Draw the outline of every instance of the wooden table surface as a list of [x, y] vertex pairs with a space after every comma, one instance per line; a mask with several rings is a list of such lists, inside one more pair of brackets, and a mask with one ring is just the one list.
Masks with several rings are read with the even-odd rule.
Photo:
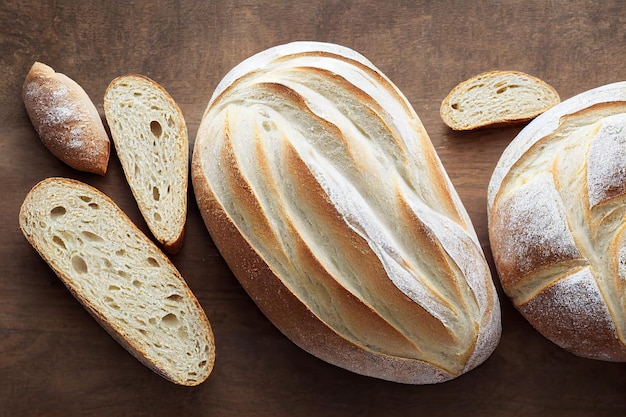
[[167, 1], [58, 1], [4, 0], [0, 8], [0, 190], [0, 416], [16, 415], [215, 416], [457, 416], [624, 416], [626, 412], [626, 364], [581, 359], [559, 349], [532, 329], [501, 293], [503, 333], [499, 347], [482, 366], [450, 382], [428, 386], [401, 385], [361, 376], [330, 365], [302, 351], [272, 326], [242, 289], [217, 252], [203, 224], [191, 193], [187, 237], [182, 252], [171, 258], [197, 296], [212, 323], [217, 345], [216, 365], [208, 381], [195, 388], [177, 386], [152, 373], [118, 345], [75, 300], [22, 236], [18, 226], [18, 210], [25, 195], [36, 182], [48, 176], [67, 176], [90, 183], [108, 194], [143, 230], [147, 232], [114, 153], [105, 177], [76, 172], [55, 159], [41, 144], [26, 115], [21, 97], [22, 81], [33, 62], [39, 60], [70, 76], [84, 87], [101, 112], [105, 87], [116, 76], [133, 72], [149, 76], [164, 86], [180, 105], [187, 121], [191, 145], [211, 93], [226, 72], [246, 57], [269, 47], [295, 40], [317, 40], [342, 44], [361, 52], [393, 80], [413, 104], [471, 216], [493, 270], [486, 225], [486, 188], [499, 155], [522, 127], [513, 127], [464, 133], [450, 131], [439, 118], [439, 104], [458, 82], [489, 69], [516, 69], [538, 76], [553, 85], [564, 99], [591, 88], [626, 78], [626, 3], [618, 1], [396, 1]]

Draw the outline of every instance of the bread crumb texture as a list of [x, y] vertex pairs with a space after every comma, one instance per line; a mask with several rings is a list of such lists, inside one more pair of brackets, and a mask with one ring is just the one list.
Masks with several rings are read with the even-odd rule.
[[143, 76], [131, 74], [117, 78], [111, 82], [105, 93], [104, 108], [106, 117], [116, 149], [126, 177], [141, 212], [152, 233], [168, 252], [173, 253], [180, 249], [186, 221], [189, 159], [188, 138], [186, 124], [182, 113], [172, 97], [157, 83]]
[[20, 212], [20, 226], [27, 239], [47, 262], [74, 295], [117, 340], [142, 362], [171, 381], [185, 385], [197, 385], [206, 379], [211, 371], [214, 359], [214, 346], [212, 332], [204, 312], [179, 273], [164, 254], [139, 231], [111, 200], [98, 191], [84, 184], [72, 180], [53, 178], [37, 184], [26, 197]]
[[440, 115], [445, 124], [455, 130], [470, 130], [484, 127], [525, 122], [544, 112], [560, 102], [559, 96], [555, 89], [545, 82], [537, 78], [519, 71], [492, 71], [477, 75], [457, 85], [442, 102], [440, 110]]

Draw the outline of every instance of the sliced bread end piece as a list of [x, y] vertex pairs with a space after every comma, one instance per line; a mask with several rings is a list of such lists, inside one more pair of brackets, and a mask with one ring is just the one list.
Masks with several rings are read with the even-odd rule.
[[470, 130], [484, 127], [488, 127], [527, 122], [560, 102], [560, 97], [554, 88], [540, 79], [519, 71], [505, 71], [497, 70], [483, 73], [473, 77], [457, 85], [442, 102], [440, 110], [441, 117], [445, 124], [455, 130]]
[[183, 242], [187, 211], [187, 199], [189, 156], [188, 135], [182, 112], [174, 100], [158, 83], [141, 75], [131, 74], [116, 78], [110, 84], [105, 92], [104, 105], [105, 116], [110, 129], [112, 138], [127, 180], [141, 212], [151, 232], [166, 251], [173, 254], [180, 250]]
[[121, 210], [105, 195], [96, 189], [78, 181], [62, 178], [49, 178], [34, 186], [23, 202], [19, 216], [19, 225], [28, 241], [49, 265], [74, 296], [117, 341], [146, 366], [174, 383], [184, 385], [198, 385], [208, 377], [213, 367], [215, 354], [213, 334], [208, 320], [198, 301], [178, 271], [161, 250], [139, 230]]

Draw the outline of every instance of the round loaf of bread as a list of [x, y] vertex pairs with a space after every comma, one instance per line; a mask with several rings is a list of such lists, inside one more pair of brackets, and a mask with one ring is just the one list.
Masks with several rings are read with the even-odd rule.
[[403, 383], [424, 384], [447, 381], [479, 365], [494, 351], [500, 336], [500, 311], [497, 295], [475, 231], [414, 109], [392, 82], [360, 54], [339, 45], [309, 42], [298, 42], [272, 48], [245, 60], [231, 71], [217, 87], [202, 118], [195, 143], [192, 162], [192, 177], [195, 194], [209, 233], [238, 280], [267, 317], [293, 342], [321, 359], [360, 374]]
[[558, 345], [579, 356], [612, 361], [626, 361], [626, 81], [593, 89], [565, 101], [538, 117], [523, 129], [504, 152], [493, 174], [489, 187], [489, 232], [492, 250], [503, 288], [516, 307], [538, 331]]

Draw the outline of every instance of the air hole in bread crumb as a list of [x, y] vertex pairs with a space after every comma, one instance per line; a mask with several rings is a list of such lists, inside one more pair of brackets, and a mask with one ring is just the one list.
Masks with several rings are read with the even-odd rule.
[[108, 290], [111, 291], [118, 291], [122, 289], [119, 286], [115, 285], [109, 285]]
[[55, 235], [52, 240], [53, 242], [63, 249], [66, 250], [67, 248], [64, 242], [60, 237]]
[[505, 87], [499, 88], [496, 92], [496, 94], [500, 94], [507, 90], [508, 88], [506, 85]]
[[139, 288], [144, 284], [141, 281], [137, 280], [133, 280], [132, 283], [133, 286], [137, 288]]
[[137, 91], [132, 94], [136, 97], [141, 97], [142, 95], [142, 93]]
[[60, 217], [66, 214], [66, 209], [62, 206], [56, 206], [58, 207], [54, 207], [50, 212], [50, 217], [53, 219], [51, 220], [56, 220]]
[[177, 294], [173, 294], [165, 298], [167, 298], [167, 299], [175, 302], [179, 302], [181, 301], [183, 297]]
[[87, 264], [84, 259], [80, 256], [76, 255], [72, 257], [71, 262], [72, 268], [77, 272], [81, 274], [84, 274], [88, 272], [88, 268]]
[[82, 231], [82, 235], [88, 240], [92, 242], [103, 242], [104, 240], [103, 238], [96, 234], [88, 231]]
[[158, 222], [159, 222], [163, 219], [162, 218], [160, 214], [155, 212], [153, 216], [154, 220]]
[[87, 205], [89, 206], [89, 207], [96, 210], [99, 209], [99, 205], [96, 203], [91, 203]]
[[456, 110], [459, 108], [459, 107], [458, 103], [453, 103], [452, 105], [451, 103], [451, 107]]
[[153, 267], [159, 267], [159, 264], [157, 260], [153, 257], [148, 257], [147, 260], [148, 264]]
[[78, 197], [83, 201], [87, 203], [91, 202], [92, 198], [88, 196], [87, 196], [82, 195]]
[[169, 326], [173, 326], [177, 325], [179, 321], [177, 316], [176, 315], [172, 313], [169, 313], [164, 316], [161, 319], [164, 324]]
[[160, 199], [160, 193], [158, 187], [154, 186], [153, 187], [152, 192], [153, 198], [155, 201], [159, 201]]
[[155, 137], [160, 137], [162, 133], [162, 128], [161, 124], [157, 121], [151, 121], [150, 124], [150, 129], [152, 133]]

